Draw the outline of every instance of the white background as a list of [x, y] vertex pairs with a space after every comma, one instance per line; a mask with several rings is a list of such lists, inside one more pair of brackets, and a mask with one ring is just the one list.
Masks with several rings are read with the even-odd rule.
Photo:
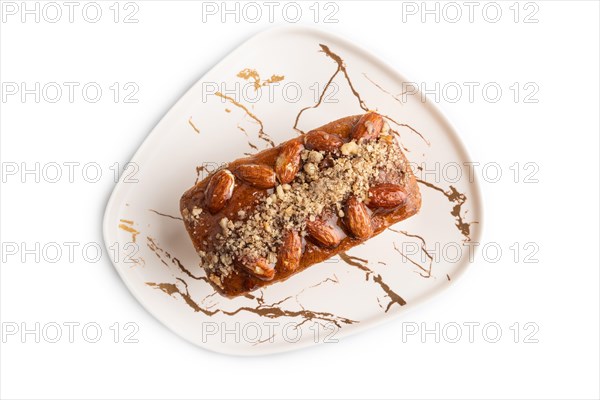
[[[439, 106], [456, 126], [474, 161], [499, 163], [504, 174], [497, 184], [481, 179], [485, 206], [484, 243], [497, 242], [504, 252], [496, 264], [479, 257], [465, 275], [440, 296], [402, 318], [339, 342], [279, 355], [253, 358], [224, 356], [194, 347], [174, 335], [147, 313], [129, 294], [106, 256], [96, 263], [86, 262], [77, 249], [72, 263], [66, 255], [57, 263], [5, 254], [1, 270], [1, 318], [4, 330], [12, 326], [71, 322], [100, 324], [104, 336], [96, 343], [88, 343], [76, 329], [73, 343], [69, 343], [65, 326], [59, 343], [2, 333], [0, 386], [2, 398], [385, 397], [458, 398], [599, 398], [599, 351], [598, 166], [599, 132], [599, 3], [537, 1], [536, 23], [522, 22], [535, 6], [516, 5], [520, 13], [516, 24], [513, 2], [498, 2], [503, 14], [497, 24], [485, 21], [480, 3], [469, 23], [468, 8], [459, 1], [463, 16], [456, 24], [430, 14], [423, 24], [418, 1], [416, 15], [404, 14], [402, 2], [338, 2], [337, 23], [324, 23], [323, 3], [316, 25], [310, 1], [302, 4], [302, 24], [315, 25], [342, 35], [373, 51], [415, 82], [437, 83], [496, 82], [504, 91], [498, 103], [487, 102], [476, 89], [473, 103], [466, 94], [454, 103], [440, 99]], [[101, 243], [101, 218], [114, 182], [110, 165], [126, 163], [151, 129], [177, 99], [214, 64], [250, 36], [270, 26], [288, 24], [277, 7], [272, 25], [265, 14], [259, 23], [208, 16], [204, 23], [201, 2], [136, 1], [138, 23], [113, 23], [112, 2], [100, 2], [104, 14], [98, 23], [88, 23], [81, 16], [82, 1], [70, 24], [65, 5], [61, 22], [52, 23], [29, 16], [23, 24], [19, 15], [5, 15], [0, 30], [1, 83], [70, 82], [97, 82], [104, 90], [98, 103], [87, 102], [76, 88], [73, 104], [65, 97], [56, 103], [15, 95], [2, 100], [0, 114], [2, 171], [14, 163], [97, 162], [104, 175], [97, 183], [87, 183], [77, 168], [73, 184], [64, 176], [57, 184], [18, 174], [3, 177], [1, 198], [1, 241], [5, 243]], [[477, 329], [472, 344], [464, 337], [457, 343], [414, 335], [402, 341], [402, 331], [414, 323], [433, 328], [435, 323], [496, 322], [503, 330], [499, 342], [490, 344]], [[114, 343], [111, 324], [137, 323], [139, 343]], [[137, 103], [113, 102], [113, 82], [138, 84]], [[514, 182], [513, 163], [537, 163], [537, 183]], [[509, 87], [516, 82], [537, 84], [536, 103], [526, 103], [522, 91], [516, 100]], [[522, 249], [516, 261], [510, 245], [536, 242], [538, 263], [526, 263]], [[539, 326], [535, 343], [525, 343], [523, 325], [529, 321]], [[519, 322], [521, 334], [515, 344], [513, 323]]]

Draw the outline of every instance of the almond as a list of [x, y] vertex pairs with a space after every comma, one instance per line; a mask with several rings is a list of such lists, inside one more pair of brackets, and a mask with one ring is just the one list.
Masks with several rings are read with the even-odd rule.
[[359, 201], [356, 196], [351, 196], [346, 203], [346, 208], [344, 214], [344, 220], [347, 227], [351, 234], [357, 238], [362, 239], [368, 239], [372, 234], [372, 230], [371, 221], [366, 207], [364, 203]]
[[310, 236], [317, 242], [321, 245], [325, 247], [336, 247], [340, 243], [341, 239], [338, 234], [336, 230], [333, 226], [327, 224], [321, 219], [317, 219], [314, 221], [307, 220], [306, 225], [307, 231]]
[[393, 208], [399, 206], [405, 202], [407, 195], [402, 186], [388, 183], [384, 183], [369, 187], [367, 204], [369, 208]]
[[275, 269], [268, 264], [267, 260], [263, 257], [249, 258], [251, 257], [244, 257], [236, 263], [239, 265], [251, 274], [258, 278], [262, 280], [268, 281], [273, 279], [275, 275]]
[[266, 189], [274, 187], [276, 184], [276, 176], [274, 170], [270, 167], [266, 165], [254, 164], [244, 164], [246, 165], [241, 165], [234, 170], [235, 175], [242, 180], [255, 187], [262, 189]]
[[206, 204], [209, 211], [214, 214], [223, 209], [226, 203], [232, 196], [235, 183], [235, 177], [228, 169], [223, 169], [216, 172], [211, 179], [206, 187], [205, 194]]
[[359, 141], [367, 140], [371, 140], [377, 138], [380, 134], [384, 124], [383, 118], [378, 114], [374, 112], [370, 112], [362, 116], [356, 124], [352, 133], [352, 139]]
[[293, 230], [288, 230], [283, 237], [283, 242], [279, 248], [278, 257], [277, 269], [283, 271], [293, 271], [297, 269], [299, 265], [302, 254], [302, 244], [300, 236], [298, 232]]
[[299, 141], [291, 141], [285, 143], [282, 147], [275, 163], [275, 170], [277, 177], [282, 184], [289, 183], [293, 180], [300, 169], [301, 165], [301, 153], [304, 147]]
[[304, 137], [304, 143], [306, 148], [310, 150], [322, 151], [331, 152], [336, 152], [344, 143], [343, 139], [339, 135], [335, 134], [331, 134], [324, 131], [312, 131], [307, 133]]

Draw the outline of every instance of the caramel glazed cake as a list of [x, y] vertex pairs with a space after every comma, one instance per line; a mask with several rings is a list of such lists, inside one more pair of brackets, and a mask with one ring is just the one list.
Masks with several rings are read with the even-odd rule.
[[209, 279], [220, 294], [237, 296], [281, 280], [359, 244], [380, 233], [388, 227], [417, 213], [421, 204], [421, 198], [415, 177], [388, 124], [378, 113], [371, 113], [343, 118], [249, 157], [236, 160], [222, 167], [184, 193], [180, 202], [180, 209], [187, 230]]

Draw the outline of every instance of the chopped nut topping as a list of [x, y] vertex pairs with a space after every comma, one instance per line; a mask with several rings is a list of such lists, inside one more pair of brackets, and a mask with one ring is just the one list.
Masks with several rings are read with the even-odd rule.
[[324, 156], [321, 152], [315, 151], [310, 151], [307, 158], [309, 162], [316, 164], [320, 163], [323, 160]]
[[303, 168], [306, 173], [310, 176], [314, 176], [318, 171], [318, 167], [313, 163], [309, 162], [310, 163], [306, 163]]
[[341, 150], [340, 148], [342, 154], [347, 156], [352, 155], [356, 155], [358, 152], [358, 146], [355, 141], [351, 141], [341, 146]]
[[218, 276], [211, 274], [209, 274], [208, 277], [212, 282], [218, 286], [218, 287], [223, 288], [223, 285], [221, 281]]
[[312, 150], [302, 150], [300, 157], [304, 161], [304, 165], [291, 182], [276, 186], [273, 192], [265, 191], [264, 196], [254, 208], [246, 211], [238, 211], [235, 223], [227, 218], [222, 218], [219, 223], [222, 230], [220, 234], [215, 235], [215, 244], [212, 251], [200, 255], [204, 266], [210, 270], [217, 270], [222, 277], [230, 274], [234, 267], [234, 260], [265, 258], [271, 268], [277, 261], [277, 255], [286, 230], [297, 231], [302, 238], [307, 235], [306, 223], [315, 221], [325, 212], [341, 218], [345, 215], [343, 208], [347, 199], [352, 195], [362, 202], [367, 198], [370, 184], [386, 174], [398, 174], [399, 164], [403, 170], [401, 153], [396, 145], [386, 140], [378, 140], [359, 144], [353, 141], [343, 144], [340, 149], [342, 156], [331, 158], [331, 163], [321, 163], [328, 153]]

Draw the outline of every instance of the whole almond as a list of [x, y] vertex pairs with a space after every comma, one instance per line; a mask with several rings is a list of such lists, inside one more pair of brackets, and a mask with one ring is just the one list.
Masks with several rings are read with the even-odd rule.
[[407, 197], [407, 195], [402, 186], [388, 183], [383, 183], [371, 187], [368, 192], [367, 204], [369, 208], [394, 208], [404, 203]]
[[331, 134], [324, 131], [312, 131], [307, 133], [304, 137], [304, 143], [306, 148], [310, 150], [333, 152], [337, 151], [344, 143], [343, 139], [339, 135], [335, 134]]
[[340, 243], [341, 239], [338, 234], [335, 228], [329, 225], [319, 218], [314, 221], [307, 220], [306, 224], [307, 232], [313, 239], [321, 245], [325, 247], [336, 247]]
[[266, 165], [254, 164], [245, 164], [237, 167], [234, 171], [235, 175], [242, 180], [255, 187], [262, 189], [266, 189], [274, 187], [276, 184], [276, 176], [274, 170], [270, 167]]
[[363, 115], [356, 124], [352, 133], [352, 138], [358, 141], [371, 140], [377, 138], [380, 134], [384, 124], [383, 118], [378, 114], [374, 112], [370, 112]]
[[351, 234], [357, 238], [362, 239], [367, 239], [371, 236], [373, 231], [372, 229], [370, 217], [364, 203], [359, 201], [356, 196], [351, 196], [347, 201], [344, 216], [344, 221]]
[[295, 140], [294, 141], [286, 142], [282, 147], [275, 163], [275, 170], [277, 177], [282, 184], [290, 183], [293, 180], [300, 169], [301, 165], [301, 153], [304, 148], [304, 146], [299, 142]]
[[266, 259], [262, 257], [244, 257], [236, 263], [239, 265], [251, 274], [262, 280], [268, 281], [273, 279], [275, 275], [275, 269], [269, 265]]
[[298, 232], [293, 230], [288, 230], [283, 237], [283, 243], [279, 246], [277, 269], [283, 271], [293, 271], [297, 269], [299, 265], [302, 254], [302, 244], [300, 236]]
[[235, 183], [235, 177], [228, 169], [221, 169], [213, 175], [206, 188], [205, 193], [206, 204], [209, 211], [214, 214], [220, 211], [231, 197], [232, 196]]

